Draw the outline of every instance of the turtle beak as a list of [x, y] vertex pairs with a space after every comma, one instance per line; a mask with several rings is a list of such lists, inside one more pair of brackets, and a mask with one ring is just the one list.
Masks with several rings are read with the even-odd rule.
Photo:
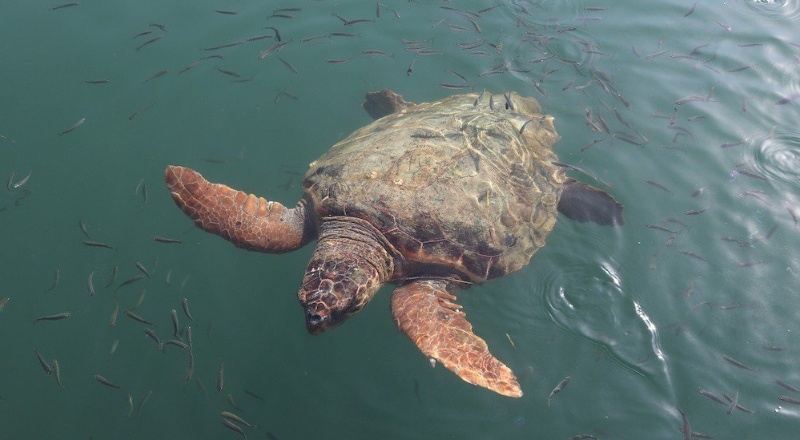
[[347, 319], [353, 312], [353, 304], [354, 296], [329, 279], [319, 277], [319, 271], [305, 280], [298, 293], [299, 300], [305, 311], [305, 318], [307, 330], [314, 335], [320, 334], [338, 325]]
[[306, 327], [310, 334], [317, 335], [322, 333], [328, 329], [336, 325], [335, 324], [331, 325], [330, 311], [325, 304], [320, 301], [307, 305], [305, 310], [306, 314]]

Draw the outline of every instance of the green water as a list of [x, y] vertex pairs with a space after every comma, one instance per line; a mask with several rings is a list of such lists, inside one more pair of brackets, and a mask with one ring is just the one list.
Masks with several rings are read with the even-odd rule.
[[[0, 438], [238, 438], [221, 423], [220, 411], [234, 411], [259, 427], [246, 430], [248, 438], [449, 439], [566, 439], [586, 433], [601, 439], [683, 439], [681, 407], [694, 432], [720, 439], [797, 439], [800, 407], [778, 398], [800, 396], [776, 384], [775, 378], [800, 388], [799, 226], [800, 121], [800, 5], [798, 1], [544, 2], [382, 2], [378, 18], [375, 3], [210, 1], [132, 2], [84, 0], [71, 8], [37, 0], [0, 5], [0, 174], [9, 184], [0, 193], [0, 298], [10, 298], [0, 313]], [[531, 265], [510, 276], [464, 292], [458, 297], [476, 331], [518, 376], [525, 396], [512, 400], [469, 385], [439, 366], [434, 368], [394, 326], [389, 313], [389, 287], [346, 324], [320, 337], [307, 334], [295, 295], [312, 247], [284, 255], [250, 254], [198, 229], [175, 207], [161, 181], [166, 164], [192, 166], [211, 179], [291, 205], [300, 197], [299, 180], [308, 163], [370, 118], [359, 108], [364, 92], [390, 87], [416, 103], [459, 92], [442, 84], [533, 95], [554, 118], [562, 139], [555, 147], [560, 160], [593, 173], [625, 206], [626, 226], [613, 229], [561, 220]], [[194, 375], [187, 383], [188, 352], [169, 345], [162, 354], [142, 330], [151, 327], [164, 340], [172, 334], [171, 309], [193, 330]], [[259, 53], [277, 43], [273, 37], [215, 50], [204, 49], [274, 33], [291, 43], [259, 60]], [[60, 365], [63, 389], [40, 367], [32, 348]], [[715, 402], [698, 391], [736, 396], [748, 413]], [[33, 318], [69, 311], [69, 319], [32, 324]], [[93, 240], [113, 245], [115, 250], [87, 246], [79, 221]], [[142, 273], [134, 263], [140, 262], [152, 276], [121, 287], [122, 282]], [[546, 405], [549, 392], [567, 375], [572, 381]], [[287, 17], [267, 17], [277, 8], [303, 8]], [[127, 309], [155, 323], [148, 327], [124, 315]], [[219, 364], [224, 363], [224, 390], [215, 389]], [[97, 383], [97, 373], [121, 386], [121, 391]], [[154, 243], [154, 235], [181, 239], [183, 244]], [[347, 26], [334, 15], [371, 21]], [[117, 302], [121, 311], [114, 328], [108, 322]], [[184, 315], [180, 299], [187, 298], [194, 321]], [[333, 32], [355, 34], [302, 41]], [[723, 354], [757, 370], [737, 368]], [[96, 294], [86, 294], [91, 272]], [[410, 46], [436, 52], [415, 55]], [[373, 49], [393, 55], [364, 55]]]

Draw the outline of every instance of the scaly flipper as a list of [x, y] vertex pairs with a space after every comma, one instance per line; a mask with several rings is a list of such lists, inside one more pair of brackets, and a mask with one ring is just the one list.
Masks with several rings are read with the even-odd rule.
[[435, 359], [467, 382], [484, 387], [503, 395], [511, 397], [520, 397], [522, 392], [513, 372], [491, 354], [485, 341], [473, 333], [471, 324], [465, 319], [465, 314], [455, 302], [456, 297], [446, 290], [447, 282], [442, 280], [419, 280], [399, 287], [395, 290], [391, 301], [392, 313], [398, 329], [407, 335], [427, 357]]
[[622, 213], [623, 209], [622, 205], [606, 192], [585, 183], [570, 178], [564, 183], [562, 194], [558, 206], [558, 211], [574, 221], [585, 222], [590, 221], [602, 225], [620, 226], [624, 225], [624, 219]]
[[217, 234], [241, 248], [271, 253], [279, 253], [291, 251], [302, 246], [312, 239], [314, 235], [313, 230], [306, 218], [306, 205], [301, 201], [294, 209], [288, 209], [281, 204], [241, 192], [221, 184], [213, 184], [204, 179], [199, 173], [191, 169], [177, 166], [168, 166], [165, 172], [165, 179], [173, 199], [185, 214], [194, 220], [196, 225], [205, 231]]
[[377, 92], [368, 92], [365, 97], [365, 101], [362, 105], [371, 117], [376, 120], [387, 115], [403, 111], [414, 104], [404, 100], [402, 96], [388, 89], [385, 89]]

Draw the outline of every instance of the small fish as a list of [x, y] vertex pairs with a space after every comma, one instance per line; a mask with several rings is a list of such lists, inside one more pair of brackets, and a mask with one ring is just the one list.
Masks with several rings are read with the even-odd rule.
[[408, 77], [412, 76], [414, 64], [416, 59], [416, 56], [414, 59], [413, 57], [408, 67], [406, 72]]
[[474, 86], [467, 84], [459, 84], [443, 83], [439, 83], [439, 86], [444, 88], [451, 89], [466, 89], [473, 88]]
[[88, 232], [86, 224], [81, 220], [79, 218], [78, 225], [81, 231], [86, 237], [87, 239], [91, 240], [91, 238]]
[[672, 190], [669, 189], [663, 185], [659, 183], [649, 179], [645, 179], [645, 182], [668, 193], [672, 195], [673, 194]]
[[149, 325], [154, 325], [152, 322], [145, 319], [140, 316], [129, 310], [125, 310], [125, 314], [132, 319], [141, 323]]
[[693, 252], [685, 250], [679, 250], [678, 252], [682, 254], [699, 260], [704, 262], [708, 262], [709, 261], [705, 258]]
[[[248, 395], [263, 402], [266, 402], [266, 399], [264, 397], [249, 390], [245, 389], [243, 392]], [[415, 385], [416, 383], [418, 389], [418, 381], [417, 383], [415, 379]]]
[[109, 280], [104, 287], [107, 288], [114, 283], [115, 280], [118, 273], [118, 266], [115, 266], [112, 268], [112, 272]]
[[39, 321], [52, 321], [59, 320], [67, 318], [71, 316], [71, 312], [63, 312], [61, 313], [57, 313], [57, 314], [39, 317], [34, 319], [34, 323], [38, 322]]
[[[50, 291], [54, 289], [58, 284], [60, 279], [60, 270], [58, 269], [57, 268], [54, 274], [54, 279], [53, 284], [45, 291]], [[1, 306], [0, 310], [2, 310]]]
[[181, 244], [184, 242], [183, 241], [176, 239], [169, 238], [160, 236], [156, 236], [152, 238], [154, 239], [153, 240], [160, 243], [166, 243], [168, 244], [172, 243], [177, 244]]
[[678, 234], [678, 232], [657, 224], [646, 224], [645, 226], [650, 229], [653, 229], [658, 230], [672, 234]]
[[370, 56], [379, 56], [394, 57], [394, 53], [391, 53], [378, 50], [365, 50], [361, 52], [363, 53], [362, 54]]
[[547, 399], [548, 406], [550, 406], [551, 399], [557, 394], [563, 390], [568, 384], [570, 382], [571, 378], [570, 376], [567, 376], [552, 390]]
[[214, 12], [225, 15], [238, 15], [238, 12], [233, 11], [219, 10], [214, 10]]
[[119, 301], [116, 301], [115, 306], [110, 317], [109, 322], [109, 326], [113, 328], [116, 324], [119, 308]]
[[192, 347], [192, 330], [191, 326], [187, 326], [185, 330], [186, 337], [188, 346], [190, 350]]
[[85, 123], [86, 118], [84, 117], [80, 119], [74, 124], [69, 128], [59, 133], [59, 137], [65, 134], [67, 134], [75, 130], [79, 127]]
[[290, 43], [292, 41], [284, 41], [286, 42], [281, 42], [269, 47], [260, 53], [258, 59], [262, 60], [273, 51], [278, 51], [284, 46]]
[[46, 374], [50, 375], [53, 371], [53, 369], [47, 362], [37, 349], [34, 346], [33, 350], [40, 364], [44, 370]]
[[60, 9], [77, 6], [81, 4], [78, 2], [71, 2], [73, 3], [69, 3], [63, 4], [50, 8], [50, 11], [58, 10]]
[[178, 338], [179, 328], [179, 323], [177, 313], [175, 309], [171, 309], [170, 313], [173, 325], [173, 335]]
[[[753, 411], [743, 407], [737, 402], [735, 406], [735, 409], [737, 409], [743, 412], [748, 413], [752, 413]], [[723, 397], [730, 403], [734, 401], [735, 399], [723, 392]]]
[[734, 397], [731, 401], [730, 405], [727, 411], [728, 415], [732, 414], [738, 405], [739, 395], [739, 389], [738, 386]]
[[143, 301], [145, 297], [147, 289], [145, 288], [143, 288], [140, 292], [140, 293], [135, 304], [133, 308], [138, 308], [141, 304]]
[[108, 83], [111, 81], [108, 79], [100, 79], [96, 80], [85, 80], [84, 82], [88, 84], [103, 84]]
[[283, 41], [282, 40], [279, 30], [277, 28], [269, 26], [268, 26], [263, 29], [269, 29], [273, 30], [274, 34], [274, 38], [279, 42]]
[[132, 415], [133, 411], [133, 399], [131, 395], [129, 393], [127, 396], [127, 400], [129, 407], [129, 413], [128, 417], [129, 419]]
[[192, 321], [193, 321], [193, 317], [189, 311], [188, 299], [186, 298], [182, 298], [181, 302], [182, 308], [186, 316]]
[[[186, 382], [190, 381], [193, 375], [194, 369], [194, 357], [193, 352], [191, 349], [189, 352], [189, 361], [185, 377]], [[203, 388], [204, 394], [207, 394], [204, 387]], [[199, 380], [197, 384], [200, 384]]]
[[162, 343], [160, 339], [157, 335], [152, 329], [146, 328], [142, 330], [146, 335], [152, 339], [161, 350]]
[[118, 385], [110, 381], [101, 375], [97, 374], [93, 376], [98, 382], [106, 386], [117, 389], [121, 389], [121, 386]]
[[138, 262], [136, 262], [135, 265], [147, 278], [151, 278], [150, 274], [146, 268], [144, 267], [142, 263]]
[[16, 182], [10, 184], [10, 189], [17, 189], [25, 185], [31, 176], [32, 171], [28, 171], [30, 172], [23, 178]]
[[765, 351], [769, 351], [776, 352], [785, 350], [785, 348], [784, 347], [776, 346], [764, 346], [763, 349]]
[[140, 274], [132, 277], [120, 283], [115, 290], [119, 290], [120, 288], [138, 281], [146, 277], [145, 276], [144, 274]]
[[689, 196], [695, 198], [701, 195], [705, 192], [705, 188], [700, 188], [696, 190]]
[[300, 43], [304, 43], [320, 39], [325, 38], [329, 38], [329, 35], [325, 34], [321, 34], [323, 35], [317, 35], [309, 37], [304, 38], [300, 40]]
[[800, 393], [800, 389], [797, 388], [779, 379], [775, 379], [775, 383], [780, 386], [792, 392], [796, 393]]
[[687, 17], [691, 15], [695, 10], [698, 3], [699, 2], [695, 2], [687, 13], [684, 14], [683, 17]]
[[112, 344], [111, 348], [109, 352], [109, 355], [113, 355], [115, 352], [118, 346], [119, 342], [119, 340], [115, 340]]
[[87, 291], [89, 295], [90, 296], [94, 296], [95, 293], [95, 289], [93, 283], [93, 277], [95, 272], [93, 270], [88, 277], [87, 287]]
[[794, 397], [785, 396], [781, 396], [778, 398], [782, 401], [793, 404], [800, 405], [800, 399], [792, 398]]
[[[134, 120], [138, 115], [139, 114], [149, 109], [155, 105], [155, 103], [153, 103], [141, 109], [136, 111], [127, 118], [130, 120]], [[137, 194], [138, 192], [138, 187], [137, 189]]]
[[234, 71], [223, 69], [215, 66], [215, 70], [226, 75], [238, 78], [242, 77], [241, 76], [240, 74]]
[[298, 71], [295, 66], [283, 59], [282, 57], [278, 56], [277, 57], [281, 62], [283, 65], [289, 69], [294, 73], [298, 73]]
[[148, 199], [148, 187], [146, 183], [144, 183], [142, 187], [143, 205], [147, 205]]
[[180, 348], [185, 350], [189, 348], [189, 346], [185, 343], [179, 340], [175, 339], [165, 340], [161, 345], [161, 349], [163, 350], [163, 347], [167, 345], [173, 345]]
[[113, 250], [116, 248], [106, 243], [94, 241], [83, 241], [84, 246], [95, 247], [100, 247], [109, 249]]
[[224, 365], [222, 361], [221, 361], [217, 376], [216, 384], [217, 388], [218, 391], [222, 391], [224, 384]]
[[698, 215], [704, 213], [707, 209], [708, 208], [704, 208], [702, 209], [686, 211], [685, 214], [685, 215], [689, 216], [690, 215]]
[[774, 103], [777, 105], [784, 105], [792, 102], [799, 98], [800, 98], [800, 93], [794, 93], [790, 95], [779, 99]]
[[708, 391], [701, 389], [698, 391], [703, 395], [713, 400], [718, 403], [725, 405], [727, 405], [727, 404], [724, 400], [712, 393]]
[[232, 394], [231, 393], [227, 393], [229, 394], [225, 397], [230, 405], [234, 408], [240, 411], [243, 411], [243, 409], [239, 407], [236, 403]]
[[740, 368], [751, 371], [758, 371], [757, 369], [749, 366], [724, 354], [723, 353], [722, 358], [728, 362]]
[[56, 381], [58, 386], [63, 389], [65, 388], [62, 382], [61, 377], [61, 373], [60, 366], [57, 360], [54, 359], [52, 362], [53, 371], [55, 376]]
[[733, 147], [738, 146], [743, 144], [743, 141], [737, 141], [739, 142], [734, 142], [721, 144], [721, 146], [720, 147], [724, 149]]
[[152, 390], [148, 390], [143, 397], [141, 401], [138, 406], [137, 411], [140, 415], [144, 406], [149, 400], [152, 395]]
[[148, 40], [142, 44], [138, 47], [137, 47], [136, 51], [138, 51], [142, 48], [164, 37], [164, 35], [159, 35]]
[[221, 411], [221, 415], [224, 419], [228, 419], [237, 423], [239, 423], [247, 427], [253, 427], [256, 426], [247, 422], [239, 416], [230, 412], [225, 411]]
[[515, 344], [508, 333], [504, 334], [506, 335], [508, 339], [512, 346], [512, 347], [516, 348]]
[[152, 80], [160, 77], [168, 73], [170, 69], [163, 69], [161, 70], [156, 72], [149, 77], [142, 82], [146, 83]]
[[691, 440], [692, 433], [688, 419], [686, 415], [683, 410], [676, 406], [676, 408], [680, 414], [682, 418], [683, 423], [682, 428], [684, 440]]
[[223, 417], [222, 421], [223, 425], [232, 430], [238, 433], [243, 436], [244, 439], [247, 440], [247, 436], [245, 432], [237, 425], [232, 422], [228, 419]]
[[1, 313], [3, 309], [10, 299], [9, 297], [2, 297], [4, 298], [0, 298], [0, 311]]

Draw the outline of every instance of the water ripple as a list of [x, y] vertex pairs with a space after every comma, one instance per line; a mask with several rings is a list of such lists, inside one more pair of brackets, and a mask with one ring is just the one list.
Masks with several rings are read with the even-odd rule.
[[791, 20], [795, 20], [800, 19], [800, 0], [745, 0], [745, 3], [752, 9], [764, 15], [771, 17], [785, 17]]
[[664, 373], [665, 358], [657, 342], [657, 330], [649, 319], [643, 320], [647, 315], [641, 305], [627, 295], [615, 269], [606, 263], [600, 265], [588, 263], [584, 265], [572, 265], [568, 267], [562, 267], [560, 271], [548, 273], [546, 283], [544, 299], [546, 310], [557, 325], [572, 333], [578, 334], [598, 345], [603, 346], [616, 362], [626, 368], [643, 376]]
[[753, 165], [760, 174], [778, 179], [784, 182], [793, 184], [800, 181], [800, 131], [792, 128], [786, 128], [783, 130], [776, 130], [773, 136], [767, 138], [756, 145], [756, 150], [754, 154], [754, 163]]

